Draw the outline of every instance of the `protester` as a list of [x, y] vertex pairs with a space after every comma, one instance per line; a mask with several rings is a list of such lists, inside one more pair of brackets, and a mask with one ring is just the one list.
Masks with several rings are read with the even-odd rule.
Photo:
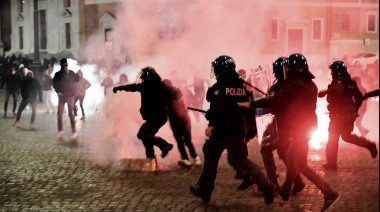
[[22, 100], [18, 109], [18, 110], [15, 122], [14, 121], [13, 126], [18, 126], [20, 123], [21, 115], [26, 106], [29, 104], [31, 105], [32, 111], [30, 123], [30, 128], [34, 130], [34, 123], [36, 115], [37, 101], [37, 95], [39, 96], [39, 100], [42, 104], [43, 100], [42, 95], [42, 88], [40, 82], [36, 79], [34, 78], [34, 74], [33, 72], [29, 70], [26, 76], [26, 77], [27, 78], [22, 81], [21, 86], [20, 93], [21, 91]]
[[58, 96], [58, 111], [57, 115], [58, 125], [58, 129], [57, 138], [62, 137], [63, 133], [63, 119], [64, 107], [66, 103], [68, 110], [68, 115], [70, 119], [71, 128], [72, 132], [72, 138], [76, 138], [78, 135], [76, 127], [75, 119], [73, 109], [74, 111], [74, 104], [76, 91], [75, 85], [79, 80], [79, 76], [71, 70], [69, 70], [67, 60], [65, 57], [60, 60], [61, 69], [57, 72], [53, 78], [53, 86]]

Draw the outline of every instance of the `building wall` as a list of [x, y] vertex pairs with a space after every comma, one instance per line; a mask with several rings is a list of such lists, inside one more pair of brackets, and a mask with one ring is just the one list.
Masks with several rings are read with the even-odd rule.
[[[267, 22], [262, 29], [253, 29], [258, 30], [265, 35], [263, 41], [266, 45], [260, 51], [271, 58], [292, 53], [289, 49], [289, 31], [295, 29], [302, 30], [302, 52], [310, 58], [322, 63], [334, 58], [340, 57], [345, 54], [352, 55], [359, 52], [379, 53], [379, 16], [377, 16], [377, 33], [366, 33], [367, 13], [379, 14], [378, 0], [284, 0], [273, 2], [268, 13]], [[103, 34], [106, 27], [100, 20], [106, 13], [116, 18], [120, 5], [121, 0], [85, 0], [71, 1], [71, 7], [67, 9], [71, 12], [72, 16], [64, 16], [63, 0], [39, 0], [39, 9], [46, 9], [48, 41], [46, 50], [41, 51], [50, 54], [72, 54], [74, 58], [84, 59], [78, 53], [92, 34], [97, 33]], [[27, 54], [34, 53], [33, 14], [33, 1], [29, 0], [24, 5], [23, 20], [18, 19], [19, 15], [17, 11], [17, 1], [11, 1], [12, 47], [9, 53], [21, 52]], [[313, 23], [314, 19], [322, 20], [322, 37], [318, 40], [313, 39]], [[71, 23], [71, 38], [72, 44], [70, 49], [65, 49], [65, 23]], [[272, 40], [271, 21], [274, 17], [278, 20], [278, 39]], [[348, 15], [350, 22], [350, 31], [342, 31], [342, 15]], [[20, 51], [18, 29], [19, 25], [24, 28], [24, 48]], [[119, 49], [121, 45], [115, 45], [113, 51], [116, 57], [125, 50]], [[368, 45], [363, 45], [363, 38], [371, 40]], [[101, 58], [105, 51], [98, 53]], [[299, 10], [293, 9], [301, 6], [303, 8]]]
[[[47, 44], [46, 49], [41, 49], [39, 52], [53, 55], [60, 54], [72, 55], [74, 56], [77, 54], [79, 45], [79, 24], [78, 1], [71, 1], [71, 6], [64, 9], [63, 0], [38, 0], [38, 10], [46, 10]], [[23, 5], [23, 12], [18, 12], [18, 1], [11, 1], [11, 18], [12, 32], [11, 39], [12, 45], [10, 53], [17, 53], [30, 54], [34, 53], [34, 36], [33, 1], [26, 1]], [[65, 28], [65, 23], [70, 23], [71, 33], [71, 48], [67, 49], [66, 50]], [[24, 37], [23, 35], [24, 44], [24, 48], [20, 49], [19, 27], [23, 27]], [[68, 12], [64, 11], [67, 9]]]

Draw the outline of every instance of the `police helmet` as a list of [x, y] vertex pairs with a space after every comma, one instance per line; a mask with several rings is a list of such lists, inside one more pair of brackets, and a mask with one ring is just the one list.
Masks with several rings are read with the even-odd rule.
[[140, 79], [144, 80], [143, 81], [155, 78], [160, 78], [158, 74], [157, 74], [155, 69], [153, 67], [149, 66], [142, 68], [140, 74]]
[[299, 53], [293, 53], [295, 54], [291, 54], [288, 58], [288, 69], [287, 73], [289, 77], [296, 77], [312, 79], [316, 77], [309, 71], [309, 67], [305, 56]]
[[225, 55], [221, 55], [212, 62], [212, 71], [214, 74], [216, 78], [222, 76], [228, 72], [233, 71], [235, 71], [236, 66], [235, 62], [232, 57]]
[[273, 66], [273, 73], [276, 79], [280, 80], [284, 80], [285, 79], [284, 72], [284, 65], [287, 65], [288, 61], [286, 57], [280, 57], [272, 64]]
[[346, 64], [342, 61], [334, 61], [329, 67], [331, 70], [332, 77], [335, 78], [339, 76], [347, 75], [348, 71], [347, 73], [347, 68]]

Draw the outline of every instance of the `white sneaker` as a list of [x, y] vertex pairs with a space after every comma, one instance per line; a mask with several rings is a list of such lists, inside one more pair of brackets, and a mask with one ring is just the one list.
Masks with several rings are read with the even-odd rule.
[[63, 131], [62, 130], [58, 132], [56, 136], [57, 138], [61, 138], [63, 135]]
[[76, 139], [78, 135], [78, 132], [73, 132], [71, 137], [72, 139]]
[[180, 160], [178, 161], [178, 165], [185, 168], [190, 168], [192, 165], [190, 161], [186, 159], [182, 160]]
[[36, 129], [35, 128], [34, 124], [30, 124], [30, 129], [32, 130]]
[[202, 165], [202, 162], [199, 156], [198, 155], [195, 159], [194, 165], [198, 166]]

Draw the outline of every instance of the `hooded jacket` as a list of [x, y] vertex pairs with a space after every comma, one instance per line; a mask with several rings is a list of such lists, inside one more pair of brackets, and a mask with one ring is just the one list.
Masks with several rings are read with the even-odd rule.
[[33, 101], [36, 100], [37, 95], [38, 95], [40, 100], [42, 100], [42, 87], [39, 81], [40, 80], [35, 79], [32, 71], [27, 72], [30, 73], [32, 73], [32, 77], [27, 77], [22, 81], [21, 86], [20, 92], [23, 99], [28, 99]]

